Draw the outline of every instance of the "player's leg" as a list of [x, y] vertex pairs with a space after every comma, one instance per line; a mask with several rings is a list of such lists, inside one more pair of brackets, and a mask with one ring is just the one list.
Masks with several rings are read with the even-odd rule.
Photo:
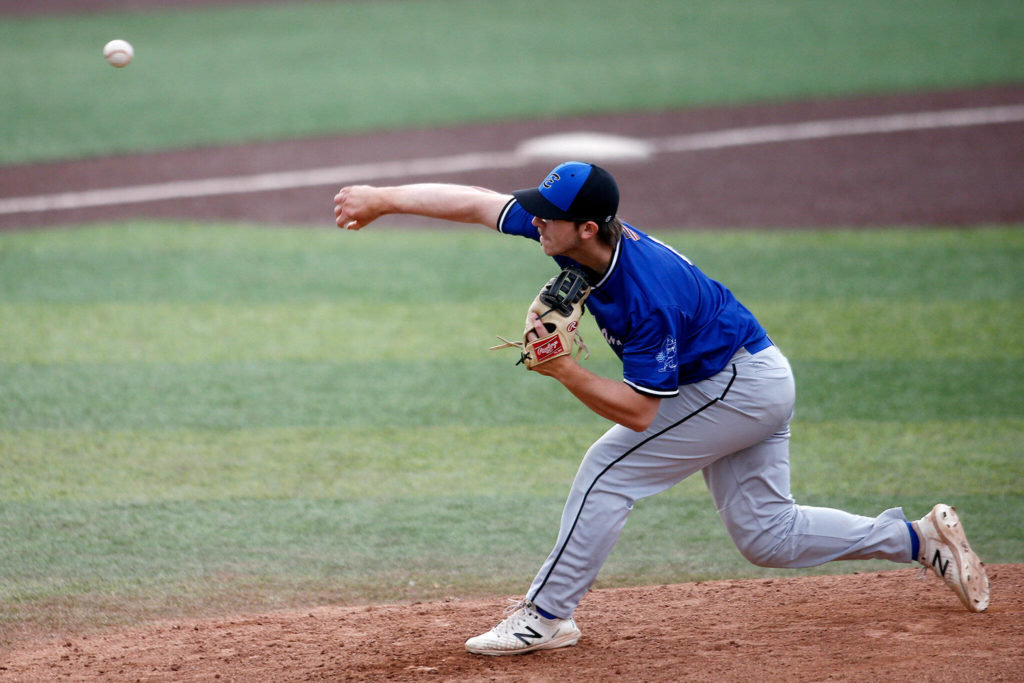
[[[749, 381], [750, 369], [730, 369], [696, 385], [685, 386], [678, 396], [663, 400], [657, 417], [649, 429], [641, 434], [620, 426], [613, 427], [589, 449], [579, 468], [564, 509], [557, 542], [535, 578], [525, 602], [513, 614], [490, 631], [467, 641], [467, 649], [478, 654], [511, 654], [549, 647], [554, 638], [573, 645], [580, 634], [571, 617], [577, 605], [592, 585], [619, 535], [635, 500], [662, 492], [724, 455], [763, 440], [788, 420], [792, 410], [791, 381], [789, 398], [746, 414], [723, 403], [720, 398]], [[751, 357], [743, 353], [736, 365], [744, 365]]]
[[[770, 379], [759, 376], [764, 370], [745, 352], [727, 370], [706, 381], [683, 387], [678, 396], [664, 400], [652, 426], [642, 434], [620, 426], [613, 427], [589, 449], [578, 471], [563, 512], [558, 541], [531, 586], [528, 596], [546, 611], [564, 618], [570, 616], [581, 598], [592, 585], [621, 532], [634, 501], [662, 492], [723, 456], [764, 440], [788, 421], [792, 412], [792, 382], [788, 374], [771, 373]], [[750, 392], [745, 387], [749, 382], [782, 383], [784, 390], [748, 410], [738, 411], [722, 397]]]
[[[797, 506], [790, 494], [789, 429], [788, 418], [778, 429], [758, 443], [719, 459], [704, 469], [704, 477], [723, 522], [740, 551], [754, 564], [777, 567], [806, 567], [837, 559], [859, 559], [878, 557], [904, 562], [911, 561], [910, 533], [901, 512], [889, 511], [876, 519], [853, 515], [837, 510]], [[786, 383], [772, 379], [791, 374], [788, 361], [777, 348], [772, 347], [755, 356], [757, 362], [749, 367], [754, 377], [729, 393], [723, 402], [740, 413], [754, 413], [766, 402], [792, 399], [793, 393]]]
[[[901, 508], [890, 509], [873, 518], [834, 509], [796, 505], [790, 493], [789, 432], [788, 425], [760, 443], [715, 461], [704, 470], [705, 479], [725, 526], [742, 554], [753, 563], [763, 566], [791, 568], [814, 566], [834, 560], [883, 559], [904, 563], [918, 559], [935, 570], [957, 594], [970, 611], [983, 611], [988, 603], [988, 584], [983, 567], [969, 547], [955, 512], [947, 506], [939, 505], [927, 516], [913, 525], [920, 544], [916, 554], [910, 529]], [[786, 360], [775, 349], [763, 352], [763, 361], [783, 364]], [[739, 410], [745, 410], [743, 392], [735, 392], [727, 399]]]
[[738, 549], [749, 561], [760, 566], [786, 568], [815, 566], [829, 561], [878, 558], [901, 562], [912, 562], [911, 541], [906, 519], [900, 509], [888, 510], [874, 518], [851, 514], [840, 510], [797, 505], [790, 494], [788, 446], [789, 432], [785, 429], [759, 444], [721, 459], [705, 468], [704, 476], [721, 518]]
[[[619, 536], [635, 500], [671, 486], [689, 473], [697, 472], [708, 460], [698, 460], [684, 470], [677, 461], [662, 460], [636, 452], [645, 436], [620, 426], [611, 429], [589, 449], [580, 466], [563, 510], [558, 540], [535, 578], [526, 599], [514, 612], [492, 629], [467, 641], [466, 646], [471, 653], [491, 655], [526, 653], [534, 650], [576, 644], [580, 632], [572, 616], [579, 602], [592, 585]], [[640, 472], [645, 482], [640, 491], [639, 482], [631, 479], [634, 467], [646, 465]]]

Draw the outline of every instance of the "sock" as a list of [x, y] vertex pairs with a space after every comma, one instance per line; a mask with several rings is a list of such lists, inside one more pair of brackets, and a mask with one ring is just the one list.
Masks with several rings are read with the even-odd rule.
[[912, 546], [912, 557], [914, 561], [918, 560], [920, 548], [920, 541], [918, 536], [910, 522], [905, 522], [910, 533]]
[[558, 619], [559, 618], [542, 609], [538, 606], [534, 604], [534, 609], [543, 617], [550, 620]]

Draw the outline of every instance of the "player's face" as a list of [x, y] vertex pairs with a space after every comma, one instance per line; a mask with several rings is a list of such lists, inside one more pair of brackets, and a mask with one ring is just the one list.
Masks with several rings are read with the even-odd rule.
[[576, 223], [570, 221], [543, 219], [535, 217], [532, 222], [538, 230], [540, 237], [540, 243], [545, 254], [549, 256], [562, 255], [569, 255], [579, 247], [581, 241]]

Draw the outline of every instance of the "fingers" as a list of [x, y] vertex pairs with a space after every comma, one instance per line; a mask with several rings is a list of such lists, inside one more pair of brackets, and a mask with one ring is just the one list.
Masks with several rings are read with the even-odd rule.
[[349, 230], [357, 230], [364, 226], [360, 225], [359, 224], [358, 220], [350, 217], [342, 210], [336, 207], [335, 211], [336, 219], [335, 221], [337, 226], [342, 229]]
[[534, 320], [533, 318], [534, 329], [539, 339], [539, 337], [549, 334], [543, 322], [538, 315], [534, 312]]
[[533, 325], [533, 330], [527, 333], [526, 336], [527, 340], [538, 339], [547, 334], [547, 331], [543, 323], [535, 311], [529, 311], [527, 322]]
[[341, 229], [350, 230], [358, 230], [365, 226], [353, 215], [356, 208], [352, 205], [358, 203], [351, 200], [352, 187], [344, 187], [334, 196], [334, 212], [336, 225]]

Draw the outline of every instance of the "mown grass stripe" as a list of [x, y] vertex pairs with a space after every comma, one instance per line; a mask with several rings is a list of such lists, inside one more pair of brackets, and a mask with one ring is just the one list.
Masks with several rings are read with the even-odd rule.
[[[0, 432], [0, 448], [7, 464], [0, 480], [0, 499], [12, 504], [65, 501], [74, 504], [111, 502], [144, 505], [165, 501], [296, 498], [361, 501], [380, 501], [445, 496], [561, 496], [598, 427], [583, 422], [538, 437], [535, 425], [374, 429], [368, 428], [255, 428], [243, 430], [179, 430], [111, 431], [24, 430]], [[975, 493], [1012, 494], [1020, 490], [1018, 452], [1024, 417], [1012, 417], [900, 423], [877, 419], [797, 420], [793, 427], [793, 485], [803, 495], [906, 495]], [[684, 496], [705, 497], [699, 477], [680, 489]], [[959, 470], [970, 474], [963, 480], [949, 476]]]
[[[0, 397], [0, 429], [43, 428], [91, 430], [193, 428], [242, 429], [273, 426], [371, 426], [506, 425], [524, 422], [540, 425], [560, 424], [587, 415], [587, 410], [553, 382], [517, 372], [510, 365], [468, 360], [456, 366], [446, 362], [380, 362], [357, 364], [321, 362], [212, 364], [176, 364], [0, 365], [5, 390]], [[929, 418], [1000, 417], [1018, 415], [1024, 402], [1024, 364], [1020, 360], [854, 361], [798, 361], [793, 362], [797, 377], [800, 414], [810, 419], [833, 419], [843, 416], [903, 421]], [[599, 374], [617, 376], [613, 363], [590, 365]]]
[[[488, 351], [498, 333], [513, 337], [520, 331], [516, 323], [523, 315], [523, 304], [503, 296], [486, 306], [441, 300], [428, 308], [395, 301], [307, 302], [267, 305], [218, 303], [74, 304], [0, 304], [0, 320], [4, 321], [4, 334], [0, 339], [0, 362], [37, 364], [273, 362], [279, 360], [347, 363], [415, 359], [440, 362], [464, 360], [500, 364], [511, 355]], [[1024, 328], [1024, 299], [980, 302], [962, 301], [763, 301], [756, 299], [747, 301], [777, 343], [793, 358], [821, 360], [897, 359], [906, 361], [952, 359], [1008, 359], [1024, 357], [1024, 347], [1006, 343], [1008, 336]], [[583, 319], [582, 334], [591, 341], [594, 358], [612, 358], [591, 317]]]
[[[391, 230], [370, 233], [158, 223], [145, 223], [25, 234], [0, 233], [0, 303], [36, 303], [205, 303], [265, 305], [334, 302], [349, 305], [458, 305], [485, 307], [489, 301], [514, 303], [533, 293], [555, 268], [530, 241], [499, 235], [485, 229], [447, 233]], [[771, 301], [919, 302], [1024, 300], [1024, 229], [1004, 227], [975, 230], [880, 230], [776, 233], [762, 232], [665, 232], [658, 236], [693, 259], [705, 272], [729, 285], [746, 301], [772, 293]]]

